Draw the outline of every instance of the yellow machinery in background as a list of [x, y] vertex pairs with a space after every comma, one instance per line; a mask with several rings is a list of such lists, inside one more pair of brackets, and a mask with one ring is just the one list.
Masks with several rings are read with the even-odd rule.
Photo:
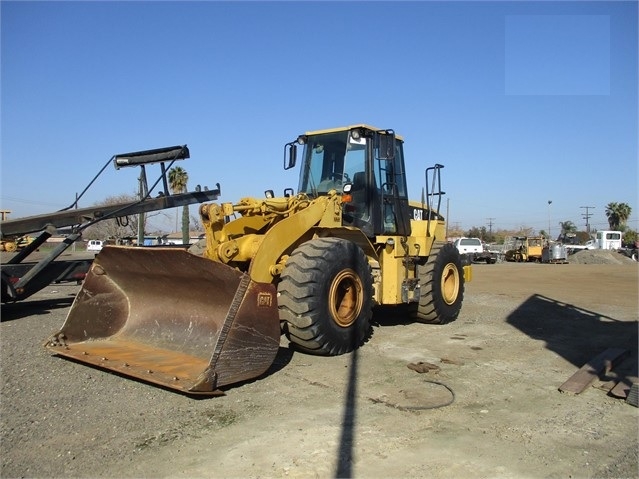
[[507, 250], [505, 254], [505, 260], [513, 262], [541, 262], [543, 251], [545, 241], [543, 237], [522, 237], [512, 237], [513, 243], [512, 248]]

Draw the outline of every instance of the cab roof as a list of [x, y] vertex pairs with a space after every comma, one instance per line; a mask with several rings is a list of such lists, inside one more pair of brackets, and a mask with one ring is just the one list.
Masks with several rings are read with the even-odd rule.
[[[345, 131], [351, 130], [356, 128], [360, 128], [369, 130], [374, 131], [384, 131], [385, 129], [378, 128], [373, 126], [362, 123], [348, 126], [325, 129], [319, 130], [309, 131], [304, 134], [308, 136], [322, 134]], [[397, 134], [395, 135], [398, 140], [403, 141], [403, 137]]]

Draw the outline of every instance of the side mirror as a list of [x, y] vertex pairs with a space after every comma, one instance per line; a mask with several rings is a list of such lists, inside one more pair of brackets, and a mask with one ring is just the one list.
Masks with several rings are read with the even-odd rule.
[[296, 163], [297, 151], [297, 147], [296, 142], [292, 142], [285, 145], [284, 167], [285, 171], [294, 167]]
[[395, 134], [393, 130], [387, 130], [383, 133], [378, 133], [376, 137], [377, 137], [377, 143], [378, 159], [383, 160], [393, 160], [395, 153]]

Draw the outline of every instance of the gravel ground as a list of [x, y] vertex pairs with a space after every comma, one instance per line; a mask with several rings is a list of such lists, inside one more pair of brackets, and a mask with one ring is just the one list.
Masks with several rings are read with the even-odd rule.
[[[601, 380], [579, 395], [561, 394], [557, 388], [589, 360], [608, 347], [625, 347], [631, 355], [609, 375], [629, 373], [637, 364], [638, 264], [575, 264], [560, 265], [517, 264], [475, 265], [460, 318], [447, 326], [412, 324], [392, 310], [377, 311], [371, 340], [355, 353], [333, 358], [321, 358], [290, 352], [284, 339], [274, 365], [264, 377], [228, 389], [223, 397], [195, 399], [53, 356], [41, 346], [45, 339], [61, 326], [78, 287], [70, 284], [51, 285], [25, 302], [2, 306], [1, 340], [0, 477], [296, 477], [569, 478], [637, 478], [638, 409], [604, 392]], [[422, 362], [436, 367], [421, 374], [407, 366]]]

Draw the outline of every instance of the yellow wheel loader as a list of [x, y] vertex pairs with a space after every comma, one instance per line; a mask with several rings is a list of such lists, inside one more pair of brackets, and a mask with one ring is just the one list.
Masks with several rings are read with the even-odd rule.
[[262, 376], [273, 363], [283, 333], [295, 349], [316, 355], [338, 355], [357, 349], [368, 337], [375, 305], [405, 305], [408, 316], [422, 323], [445, 323], [456, 319], [461, 309], [465, 281], [471, 280], [471, 266], [462, 266], [458, 250], [445, 239], [445, 220], [438, 212], [442, 196], [439, 164], [426, 169], [422, 201], [408, 201], [402, 138], [393, 132], [362, 125], [308, 132], [284, 146], [284, 169], [293, 168], [298, 162], [298, 149], [303, 145], [298, 192], [287, 188], [281, 198], [268, 191], [263, 199], [244, 198], [235, 203], [202, 203], [199, 213], [207, 236], [201, 254], [180, 249], [107, 246], [98, 254], [61, 330], [46, 341], [46, 347], [56, 354], [189, 394], [221, 394], [221, 387]]
[[505, 252], [505, 257], [506, 261], [515, 262], [542, 262], [544, 239], [543, 237], [515, 237], [510, 240], [513, 241], [513, 247]]

